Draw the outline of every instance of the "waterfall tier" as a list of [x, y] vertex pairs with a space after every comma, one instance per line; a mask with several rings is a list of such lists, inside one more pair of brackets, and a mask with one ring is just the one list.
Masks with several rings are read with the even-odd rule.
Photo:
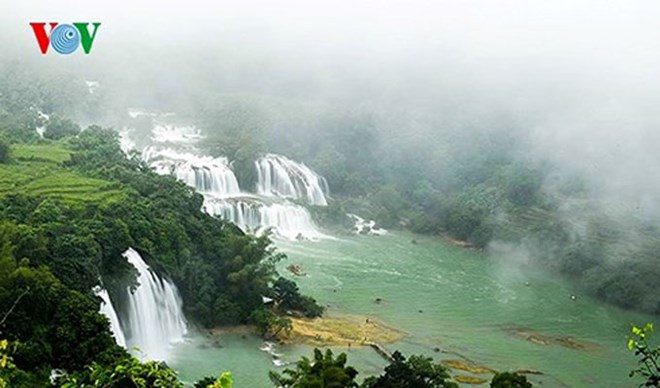
[[326, 206], [327, 202], [325, 195], [328, 191], [327, 183], [324, 178], [320, 176], [302, 163], [298, 163], [280, 155], [268, 154], [255, 162], [258, 176], [257, 189], [257, 193], [264, 196], [274, 196], [304, 200], [313, 205]]
[[152, 141], [159, 143], [189, 144], [193, 144], [204, 138], [202, 137], [199, 129], [193, 126], [156, 125], [152, 131]]
[[175, 285], [168, 280], [161, 277], [154, 273], [135, 250], [129, 248], [124, 254], [129, 263], [137, 269], [139, 285], [133, 290], [127, 288], [128, 298], [126, 319], [122, 320], [127, 348], [138, 347], [141, 351], [138, 355], [145, 359], [156, 360], [165, 360], [168, 355], [170, 344], [182, 340], [187, 331], [187, 327], [182, 311], [182, 302]]
[[173, 175], [202, 194], [210, 194], [217, 197], [223, 197], [239, 195], [240, 191], [237, 180], [226, 158], [214, 158], [206, 156], [197, 156], [190, 153], [177, 151], [169, 148], [161, 149], [149, 147], [143, 151], [143, 157], [154, 169], [157, 173], [165, 175]]
[[207, 198], [204, 205], [207, 212], [231, 221], [245, 231], [258, 234], [271, 227], [276, 235], [289, 239], [312, 239], [328, 237], [317, 230], [308, 211], [304, 207], [285, 201], [281, 203], [263, 203], [250, 198], [219, 199]]
[[101, 304], [99, 312], [107, 317], [110, 323], [110, 328], [117, 343], [119, 345], [126, 348], [126, 341], [119, 320], [118, 316], [114, 307], [111, 301], [108, 293], [106, 289], [99, 287], [94, 288], [94, 293], [102, 299], [102, 304]]
[[[133, 110], [129, 113], [132, 117], [147, 116], [152, 118], [154, 126], [151, 131], [151, 145], [143, 149], [142, 157], [158, 174], [174, 176], [205, 196], [205, 209], [210, 214], [219, 216], [233, 222], [246, 232], [259, 233], [268, 227], [273, 228], [275, 235], [290, 239], [308, 238], [312, 239], [326, 237], [317, 230], [307, 209], [297, 203], [321, 206], [327, 206], [328, 186], [326, 180], [304, 164], [292, 160], [280, 155], [267, 154], [253, 163], [257, 174], [256, 186], [253, 194], [241, 190], [228, 159], [223, 157], [216, 158], [199, 155], [198, 143], [205, 137], [195, 126], [176, 126], [168, 117], [173, 114], [158, 114]], [[127, 129], [121, 132], [122, 148], [126, 151], [135, 146], [130, 137], [131, 130]]]

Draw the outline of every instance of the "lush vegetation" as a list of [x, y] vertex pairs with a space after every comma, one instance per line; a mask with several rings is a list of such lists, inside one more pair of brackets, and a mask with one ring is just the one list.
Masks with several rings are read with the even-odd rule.
[[[233, 225], [200, 212], [202, 197], [175, 179], [154, 174], [137, 159], [128, 159], [120, 152], [116, 133], [94, 126], [82, 130], [73, 117], [84, 123], [125, 111], [124, 104], [117, 110], [103, 90], [90, 96], [81, 78], [60, 76], [2, 62], [0, 70], [0, 190], [0, 386], [44, 386], [52, 368], [68, 369], [60, 384], [98, 386], [178, 386], [174, 372], [160, 363], [141, 363], [115, 345], [91, 288], [102, 283], [120, 309], [126, 288], [135, 283], [135, 271], [121, 255], [129, 246], [135, 248], [153, 268], [179, 285], [187, 316], [203, 326], [251, 322], [271, 336], [291, 326], [279, 313], [293, 309], [313, 318], [323, 311], [312, 299], [301, 295], [295, 284], [276, 275], [275, 264], [283, 259], [266, 236], [257, 238], [245, 235]], [[652, 220], [603, 215], [584, 179], [537, 159], [530, 159], [526, 143], [513, 128], [439, 130], [409, 131], [422, 139], [403, 138], [401, 129], [366, 110], [288, 104], [242, 95], [212, 97], [190, 112], [209, 134], [208, 149], [231, 158], [242, 186], [247, 188], [254, 179], [253, 159], [263, 151], [281, 152], [303, 161], [325, 176], [333, 190], [333, 201], [327, 209], [313, 209], [317, 219], [344, 225], [347, 210], [377, 220], [382, 226], [451, 237], [485, 250], [492, 242], [504, 242], [524, 249], [538, 262], [575, 279], [591, 293], [614, 304], [659, 314], [660, 308], [657, 226]], [[334, 381], [352, 386], [357, 372], [347, 364], [346, 356], [315, 352], [315, 356], [275, 379], [291, 386], [319, 386]], [[445, 371], [422, 356], [398, 357], [382, 374], [367, 381], [375, 387], [417, 381], [447, 384]], [[642, 331], [631, 345], [641, 361], [636, 373], [657, 385], [657, 349], [646, 344]], [[497, 375], [493, 386], [528, 386], [524, 377], [505, 373]], [[227, 385], [227, 375], [200, 381], [198, 386]], [[147, 138], [151, 123], [136, 121], [139, 137]], [[274, 308], [263, 308], [263, 295], [276, 300]], [[44, 127], [44, 140], [34, 129]]]
[[[359, 385], [356, 379], [359, 372], [348, 364], [347, 354], [342, 353], [335, 357], [332, 351], [327, 349], [325, 353], [318, 349], [314, 349], [313, 359], [303, 357], [298, 361], [293, 369], [289, 368], [282, 373], [270, 372], [271, 381], [278, 387], [289, 388], [348, 388], [352, 387], [373, 388], [457, 388], [457, 384], [451, 380], [447, 369], [443, 366], [434, 362], [432, 358], [421, 355], [412, 355], [407, 359], [398, 351], [393, 354], [393, 361], [386, 367], [381, 375], [367, 378]], [[491, 387], [504, 388], [531, 388], [532, 384], [528, 382], [525, 376], [512, 372], [495, 373], [491, 383]]]
[[[258, 317], [275, 313], [264, 307], [262, 296], [276, 297], [278, 291], [272, 287], [277, 278], [275, 263], [285, 257], [272, 246], [269, 236], [255, 237], [247, 235], [233, 225], [201, 211], [202, 197], [176, 179], [157, 175], [137, 159], [127, 158], [120, 150], [116, 132], [95, 126], [83, 130], [72, 120], [52, 115], [46, 122], [32, 107], [38, 92], [5, 85], [0, 100], [0, 148], [4, 155], [0, 167], [0, 334], [3, 346], [2, 382], [11, 386], [46, 386], [52, 368], [69, 372], [56, 383], [63, 386], [143, 387], [180, 385], [174, 372], [159, 362], [141, 363], [115, 344], [106, 318], [98, 313], [100, 301], [91, 290], [96, 286], [104, 286], [120, 310], [130, 286], [135, 285], [136, 271], [121, 254], [129, 247], [136, 249], [154, 269], [173, 280], [179, 286], [187, 317], [203, 326], [258, 322]], [[286, 306], [310, 316], [319, 315], [323, 310], [311, 299], [300, 295], [295, 284], [285, 283], [289, 294], [278, 299]], [[206, 385], [225, 387], [230, 379], [225, 375]], [[43, 139], [36, 134], [35, 126], [47, 124]]]
[[345, 353], [342, 353], [336, 357], [330, 349], [326, 350], [325, 354], [315, 348], [313, 361], [306, 357], [302, 357], [296, 364], [295, 369], [286, 369], [282, 374], [271, 372], [270, 377], [273, 383], [278, 387], [293, 388], [336, 387], [354, 388], [352, 387], [359, 387], [355, 379], [358, 374], [357, 370], [347, 365], [347, 357]]
[[442, 366], [433, 362], [432, 358], [419, 355], [412, 355], [407, 359], [398, 351], [392, 355], [394, 360], [391, 364], [386, 367], [383, 374], [379, 376], [366, 379], [362, 387], [369, 388], [454, 388], [459, 386], [451, 381], [446, 369]]
[[528, 382], [526, 377], [522, 375], [516, 373], [510, 372], [504, 372], [500, 373], [497, 373], [493, 378], [490, 385], [491, 388], [532, 388], [532, 384]]
[[654, 325], [648, 322], [642, 329], [634, 325], [631, 330], [631, 335], [628, 341], [628, 349], [633, 352], [638, 358], [638, 368], [630, 372], [630, 377], [639, 376], [644, 380], [639, 387], [656, 387], [660, 386], [660, 345], [653, 346], [650, 342], [649, 337], [654, 332]]
[[296, 311], [301, 313], [308, 318], [313, 318], [321, 316], [324, 311], [323, 307], [317, 304], [317, 303], [313, 298], [301, 294], [296, 283], [283, 277], [279, 277], [273, 284], [272, 290], [273, 290], [274, 301], [277, 308], [284, 311]]

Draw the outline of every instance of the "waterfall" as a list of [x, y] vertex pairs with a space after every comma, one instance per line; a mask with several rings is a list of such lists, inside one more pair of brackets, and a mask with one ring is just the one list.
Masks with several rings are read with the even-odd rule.
[[218, 197], [225, 197], [240, 194], [240, 191], [237, 180], [226, 158], [214, 158], [206, 156], [197, 156], [190, 153], [182, 152], [167, 148], [163, 149], [148, 147], [143, 153], [143, 157], [154, 169], [158, 173], [164, 175], [173, 175], [202, 194], [209, 194]]
[[191, 126], [158, 125], [156, 125], [152, 131], [152, 141], [159, 143], [192, 144], [197, 142], [203, 138], [198, 128]]
[[98, 286], [94, 288], [94, 293], [102, 299], [102, 304], [101, 304], [99, 312], [107, 317], [110, 323], [110, 328], [117, 343], [119, 345], [126, 348], [126, 343], [124, 335], [120, 325], [119, 319], [112, 303], [110, 299], [107, 290]]
[[118, 132], [119, 136], [119, 141], [121, 150], [126, 154], [128, 155], [131, 151], [135, 150], [136, 146], [135, 142], [130, 138], [130, 130], [126, 128], [124, 128], [124, 129]]
[[[133, 117], [145, 115], [153, 118], [154, 124], [151, 135], [152, 145], [143, 149], [142, 158], [158, 174], [174, 176], [203, 195], [205, 199], [204, 208], [210, 214], [218, 216], [233, 222], [246, 232], [259, 233], [271, 226], [276, 236], [292, 239], [312, 239], [329, 237], [318, 231], [308, 210], [299, 203], [321, 206], [327, 206], [328, 186], [326, 180], [304, 164], [292, 160], [282, 155], [267, 154], [255, 161], [257, 180], [254, 193], [243, 192], [238, 184], [236, 177], [227, 158], [221, 157], [216, 158], [200, 155], [196, 146], [204, 137], [198, 129], [192, 126], [181, 126], [166, 124], [168, 116], [133, 110], [128, 113]], [[129, 131], [123, 131], [122, 144], [130, 144], [128, 137]]]
[[140, 356], [146, 359], [157, 360], [163, 360], [167, 358], [169, 345], [173, 342], [182, 340], [187, 331], [186, 325], [182, 311], [182, 301], [174, 284], [154, 273], [135, 250], [129, 248], [123, 255], [137, 269], [139, 286], [132, 291], [127, 287], [128, 297], [127, 319], [124, 324], [127, 345], [129, 349], [136, 346], [141, 350]]
[[303, 207], [286, 201], [282, 203], [264, 203], [252, 198], [219, 199], [207, 198], [204, 205], [206, 211], [210, 214], [216, 215], [233, 222], [243, 230], [257, 234], [271, 227], [276, 235], [289, 239], [313, 239], [329, 237], [318, 231], [308, 211]]
[[266, 196], [274, 196], [305, 200], [312, 205], [326, 206], [327, 202], [325, 196], [327, 192], [327, 181], [303, 164], [295, 162], [283, 156], [272, 154], [268, 154], [255, 162], [258, 177], [257, 188], [257, 193]]

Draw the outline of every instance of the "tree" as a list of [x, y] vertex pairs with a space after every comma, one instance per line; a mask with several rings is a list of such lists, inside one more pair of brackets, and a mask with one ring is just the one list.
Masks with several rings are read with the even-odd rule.
[[253, 312], [250, 317], [250, 321], [256, 326], [262, 337], [266, 336], [269, 330], [275, 323], [277, 319], [277, 315], [269, 310], [260, 309]]
[[421, 355], [413, 355], [407, 360], [400, 352], [396, 351], [393, 355], [394, 360], [390, 365], [385, 368], [385, 373], [377, 377], [372, 377], [364, 381], [363, 387], [368, 388], [443, 388], [458, 387], [455, 383], [448, 381], [450, 377], [446, 369], [442, 365], [434, 363], [432, 358]]
[[22, 260], [18, 266], [13, 259], [7, 256], [0, 258], [0, 306], [12, 306], [16, 300], [21, 300], [13, 308], [0, 328], [10, 341], [18, 343], [14, 357], [17, 367], [24, 370], [36, 370], [58, 368], [74, 371], [82, 369], [92, 360], [99, 359], [103, 354], [118, 347], [110, 334], [108, 319], [98, 312], [98, 303], [91, 297], [72, 290], [61, 284], [46, 267], [31, 268], [27, 259]]
[[283, 277], [279, 277], [273, 284], [273, 291], [275, 303], [281, 310], [294, 310], [302, 312], [306, 317], [311, 318], [317, 317], [322, 315], [324, 310], [322, 306], [318, 305], [314, 299], [308, 296], [302, 296], [296, 283]]
[[9, 144], [6, 140], [1, 137], [0, 138], [0, 163], [7, 163], [10, 159], [11, 149]]
[[283, 330], [288, 333], [292, 328], [291, 318], [279, 316], [271, 311], [262, 308], [253, 312], [250, 317], [251, 322], [257, 327], [262, 337], [266, 337], [268, 335], [275, 337]]
[[67, 136], [74, 136], [78, 134], [81, 130], [80, 126], [71, 120], [67, 118], [63, 118], [56, 116], [52, 116], [47, 125], [44, 133], [44, 137], [50, 139], [57, 140], [63, 138]]
[[90, 367], [81, 372], [66, 375], [56, 380], [56, 386], [63, 388], [93, 388], [97, 387], [112, 388], [154, 388], [158, 387], [181, 388], [185, 386], [178, 380], [176, 372], [171, 369], [161, 362], [157, 361], [152, 361], [141, 363], [136, 357], [130, 356], [126, 356], [109, 365], [94, 362]]
[[233, 381], [231, 372], [223, 372], [218, 378], [210, 377], [205, 377], [198, 381], [194, 384], [194, 388], [232, 388], [233, 384]]
[[298, 361], [295, 369], [286, 369], [282, 375], [271, 371], [269, 374], [271, 381], [279, 387], [290, 388], [348, 388], [359, 387], [355, 380], [358, 373], [353, 367], [346, 365], [347, 361], [346, 353], [342, 353], [335, 358], [331, 350], [327, 349], [325, 355], [318, 349], [314, 349], [314, 359], [311, 360], [305, 357]]
[[633, 325], [631, 330], [632, 336], [629, 337], [628, 344], [628, 350], [634, 351], [635, 355], [639, 357], [638, 363], [639, 367], [630, 372], [630, 377], [637, 375], [644, 378], [645, 382], [641, 383], [639, 387], [660, 387], [660, 346], [653, 347], [648, 341], [648, 337], [654, 330], [654, 325], [648, 322], [643, 329]]
[[279, 316], [274, 323], [271, 328], [272, 333], [273, 337], [277, 337], [279, 333], [283, 331], [288, 334], [292, 329], [293, 328], [291, 319], [287, 317]]
[[493, 388], [532, 388], [532, 384], [528, 382], [526, 377], [517, 373], [513, 372], [503, 372], [501, 373], [496, 373], [491, 382], [490, 387]]

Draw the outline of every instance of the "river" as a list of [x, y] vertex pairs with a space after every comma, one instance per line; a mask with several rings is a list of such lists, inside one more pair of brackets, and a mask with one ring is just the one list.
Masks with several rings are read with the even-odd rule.
[[[627, 375], [636, 359], [626, 348], [626, 336], [632, 323], [641, 324], [653, 321], [654, 317], [628, 312], [599, 302], [585, 295], [560, 277], [528, 265], [522, 260], [504, 255], [489, 255], [452, 245], [439, 239], [396, 232], [381, 236], [346, 236], [318, 241], [293, 242], [277, 239], [277, 247], [288, 255], [288, 259], [280, 264], [280, 273], [293, 276], [283, 268], [290, 264], [300, 264], [307, 276], [295, 278], [302, 291], [328, 306], [328, 315], [352, 314], [372, 317], [409, 334], [399, 342], [385, 345], [388, 350], [400, 350], [405, 354], [425, 354], [438, 361], [464, 357], [477, 364], [500, 370], [537, 369], [545, 374], [530, 376], [532, 381], [545, 387], [584, 386], [630, 387], [636, 385]], [[270, 354], [260, 350], [262, 342], [258, 337], [228, 334], [215, 339], [199, 336], [177, 346], [169, 364], [178, 370], [184, 380], [190, 382], [204, 375], [217, 375], [220, 371], [231, 370], [236, 387], [269, 387], [268, 371], [284, 369], [274, 365]], [[349, 363], [360, 371], [360, 379], [380, 372], [387, 363], [370, 348], [334, 349], [338, 352], [348, 351]], [[311, 355], [311, 347], [303, 345], [278, 345], [276, 349], [284, 362], [294, 362], [302, 355]], [[531, 335], [540, 338], [570, 337], [587, 349], [576, 349], [558, 344], [543, 344], [527, 339]], [[451, 374], [468, 374], [457, 370]]]

